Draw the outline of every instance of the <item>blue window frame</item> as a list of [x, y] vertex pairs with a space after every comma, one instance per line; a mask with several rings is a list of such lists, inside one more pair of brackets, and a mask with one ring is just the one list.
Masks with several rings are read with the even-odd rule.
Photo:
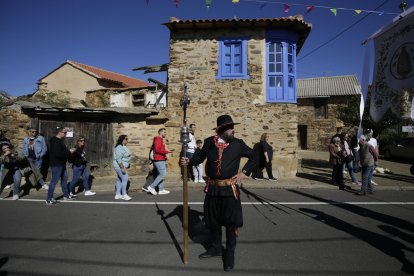
[[215, 79], [249, 79], [247, 68], [247, 38], [220, 38], [219, 42], [218, 73]]
[[296, 103], [296, 48], [297, 34], [287, 31], [279, 30], [277, 31], [271, 31], [267, 32], [266, 37], [266, 102], [279, 102]]

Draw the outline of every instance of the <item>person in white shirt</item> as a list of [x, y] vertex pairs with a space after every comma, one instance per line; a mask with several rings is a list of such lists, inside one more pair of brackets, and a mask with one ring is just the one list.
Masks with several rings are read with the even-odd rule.
[[[197, 147], [196, 142], [196, 140], [194, 134], [196, 129], [196, 125], [193, 123], [189, 125], [189, 129], [190, 133], [189, 135], [190, 137], [190, 141], [188, 144], [187, 150], [186, 153], [187, 153], [186, 156], [190, 159], [192, 158]], [[188, 170], [188, 175], [189, 179], [196, 180], [194, 177], [193, 168], [192, 166], [189, 166], [187, 172]]]
[[[367, 130], [366, 128], [365, 134], [367, 138], [367, 143], [371, 145], [374, 148], [377, 155], [378, 157], [379, 155], [379, 148], [377, 139], [373, 137], [373, 130], [368, 128]], [[375, 185], [379, 185], [377, 183], [372, 180], [374, 172], [375, 172], [375, 167], [377, 166], [377, 162], [378, 162], [376, 159], [374, 169], [372, 172], [371, 179], [371, 183]]]

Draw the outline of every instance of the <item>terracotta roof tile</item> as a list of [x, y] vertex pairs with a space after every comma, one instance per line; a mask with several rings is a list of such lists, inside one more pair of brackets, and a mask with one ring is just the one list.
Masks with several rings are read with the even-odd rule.
[[88, 65], [73, 61], [68, 60], [67, 63], [68, 63], [93, 75], [94, 77], [122, 84], [124, 88], [135, 87], [142, 87], [151, 86], [150, 84], [142, 80], [130, 77], [109, 71], [103, 69]]

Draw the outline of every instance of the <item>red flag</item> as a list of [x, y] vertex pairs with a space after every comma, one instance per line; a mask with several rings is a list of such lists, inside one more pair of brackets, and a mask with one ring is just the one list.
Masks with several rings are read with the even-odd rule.
[[175, 4], [177, 8], [179, 4], [179, 0], [174, 0], [174, 4]]
[[308, 5], [306, 9], [306, 11], [305, 15], [312, 11], [314, 8], [314, 6], [310, 5]]
[[291, 6], [288, 4], [284, 4], [284, 12], [287, 13], [289, 12]]

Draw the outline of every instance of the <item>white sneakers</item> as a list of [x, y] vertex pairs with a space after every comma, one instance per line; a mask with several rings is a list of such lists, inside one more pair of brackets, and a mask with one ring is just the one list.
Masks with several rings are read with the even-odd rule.
[[164, 190], [159, 191], [158, 194], [161, 195], [169, 194], [171, 192], [169, 191], [164, 189]]
[[87, 191], [85, 191], [84, 195], [87, 196], [92, 196], [96, 194], [96, 192], [93, 192], [89, 190]]
[[198, 182], [199, 183], [205, 183], [207, 182], [203, 179], [199, 179]]
[[117, 194], [115, 195], [115, 199], [121, 199], [127, 201], [131, 200], [133, 198], [127, 195], [123, 195]]
[[49, 188], [50, 187], [46, 184], [43, 184], [41, 188], [47, 191]]
[[19, 199], [19, 195], [13, 195], [13, 199], [12, 197], [13, 200], [18, 200]]
[[122, 198], [123, 200], [128, 201], [132, 199], [131, 197], [127, 195], [123, 195]]
[[147, 189], [152, 195], [157, 195], [157, 193], [155, 189], [150, 186], [148, 186]]

